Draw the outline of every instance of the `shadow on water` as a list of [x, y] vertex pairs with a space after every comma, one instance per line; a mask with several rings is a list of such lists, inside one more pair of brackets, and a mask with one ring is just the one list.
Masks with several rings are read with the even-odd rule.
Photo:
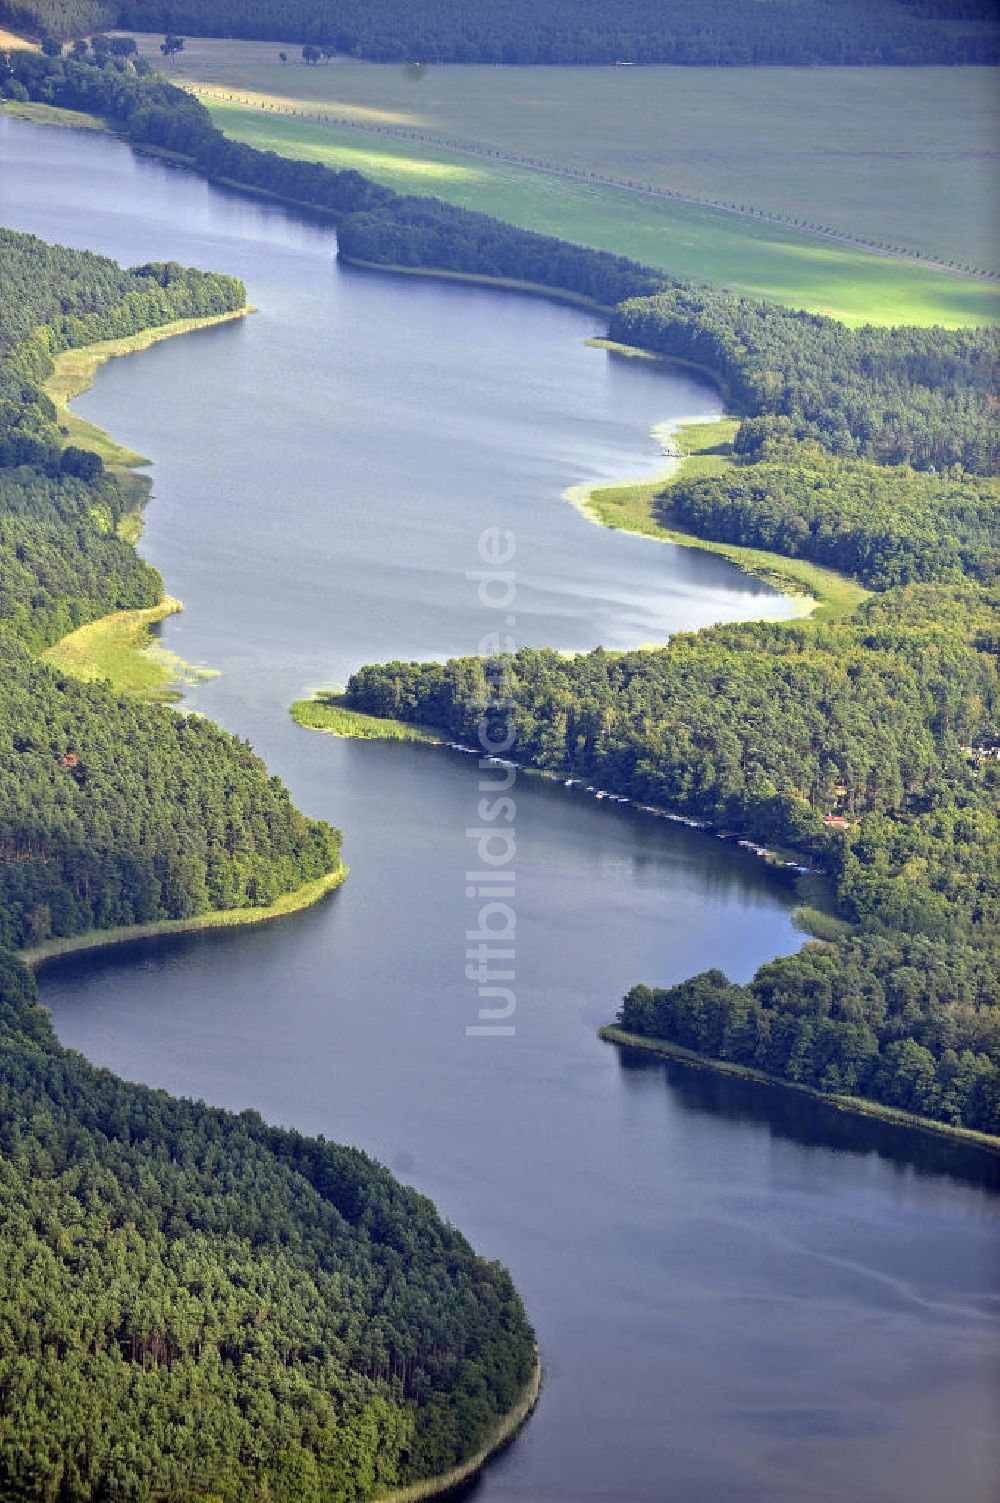
[[969, 1144], [843, 1110], [795, 1092], [652, 1055], [646, 1051], [615, 1045], [624, 1086], [659, 1071], [675, 1105], [685, 1112], [708, 1114], [727, 1121], [765, 1129], [771, 1138], [832, 1152], [875, 1157], [898, 1168], [924, 1177], [949, 1177], [994, 1192], [1000, 1191], [1000, 1154]]

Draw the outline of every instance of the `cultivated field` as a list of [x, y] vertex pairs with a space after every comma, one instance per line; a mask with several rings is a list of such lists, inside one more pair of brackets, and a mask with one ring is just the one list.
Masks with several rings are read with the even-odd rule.
[[526, 227], [626, 255], [693, 281], [718, 284], [856, 322], [968, 325], [1000, 320], [1000, 284], [960, 277], [911, 262], [879, 256], [845, 243], [800, 234], [778, 224], [610, 187], [306, 121], [274, 112], [207, 101], [220, 128], [234, 137], [288, 156], [320, 160], [335, 168], [351, 167], [402, 192], [430, 194]]
[[[422, 70], [343, 61], [308, 67], [290, 42], [286, 65], [277, 60], [281, 44], [191, 39], [169, 74], [229, 90], [249, 91], [323, 105], [331, 112], [456, 143], [491, 148], [714, 200], [742, 203], [943, 259], [1000, 271], [1000, 223], [996, 206], [998, 87], [993, 69], [792, 69], [428, 67]], [[147, 38], [142, 48], [158, 58], [157, 38]]]

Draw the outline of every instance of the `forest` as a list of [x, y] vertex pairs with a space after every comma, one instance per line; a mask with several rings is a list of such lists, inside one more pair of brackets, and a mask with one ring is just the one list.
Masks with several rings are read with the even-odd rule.
[[662, 523], [714, 540], [765, 549], [792, 558], [803, 558], [850, 575], [877, 590], [921, 580], [958, 580], [967, 574], [987, 584], [996, 581], [1000, 566], [1000, 484], [995, 477], [973, 476], [958, 466], [938, 472], [918, 471], [906, 464], [892, 467], [832, 455], [815, 441], [771, 440], [721, 475], [687, 480], [682, 477], [665, 488], [655, 506]]
[[811, 947], [762, 967], [748, 986], [734, 984], [716, 968], [669, 988], [633, 987], [625, 997], [616, 1021], [629, 1034], [669, 1040], [693, 1051], [831, 1093], [866, 1097], [887, 1106], [995, 1135], [1000, 1133], [1000, 1007], [995, 1005], [995, 970], [976, 948], [923, 936], [865, 934], [834, 947]]
[[138, 1503], [349, 1503], [447, 1469], [479, 1450], [534, 1371], [534, 1337], [506, 1272], [480, 1259], [429, 1203], [358, 1152], [267, 1127], [254, 1112], [234, 1116], [121, 1081], [59, 1046], [16, 949], [87, 931], [262, 905], [340, 867], [340, 832], [303, 816], [251, 748], [206, 720], [120, 697], [107, 684], [76, 682], [35, 656], [71, 627], [116, 609], [158, 601], [162, 581], [118, 533], [132, 499], [96, 453], [67, 442], [42, 384], [58, 351], [181, 319], [243, 307], [246, 292], [236, 279], [159, 262], [125, 270], [106, 258], [0, 230], [0, 1460], [0, 1496], [67, 1503], [111, 1497]]
[[[663, 651], [575, 658], [524, 650], [494, 663], [395, 664], [358, 670], [346, 691], [350, 709], [444, 727], [453, 737], [477, 743], [483, 718], [513, 735], [514, 755], [538, 767], [803, 853], [832, 878], [836, 907], [852, 932], [829, 947], [774, 962], [746, 989], [701, 977], [644, 1011], [644, 1031], [796, 1081], [863, 1096], [986, 1133], [1000, 1130], [1000, 1053], [997, 1048], [997, 878], [999, 856], [996, 596], [998, 499], [994, 393], [1000, 342], [992, 329], [848, 329], [833, 320], [665, 281], [658, 293], [627, 300], [612, 312], [608, 337], [708, 371], [741, 421], [732, 466], [719, 475], [664, 485], [655, 509], [666, 526], [836, 567], [879, 592], [854, 617], [835, 624], [751, 625], [679, 635]], [[848, 976], [857, 1009], [822, 996], [816, 967]], [[481, 248], [455, 234], [432, 254], [471, 271]], [[937, 972], [911, 960], [908, 937], [937, 946]], [[377, 260], [377, 226], [392, 209], [358, 217], [369, 236], [364, 259]], [[968, 956], [969, 985], [949, 984], [945, 956]], [[718, 1019], [728, 1008], [739, 1022], [720, 1044]], [[714, 999], [701, 1035], [693, 1021], [706, 996]], [[386, 233], [387, 261], [401, 255]]]
[[124, 270], [105, 257], [46, 244], [35, 237], [0, 228], [0, 634], [42, 649], [73, 628], [113, 610], [153, 605], [162, 595], [161, 580], [118, 532], [135, 499], [96, 453], [65, 441], [54, 406], [42, 385], [60, 351], [186, 318], [242, 308], [246, 295], [239, 280], [162, 263]]
[[403, 6], [398, 0], [3, 0], [0, 18], [40, 34], [64, 39], [116, 26], [128, 29], [332, 45], [339, 52], [380, 61], [534, 64], [658, 64], [721, 66], [778, 65], [887, 65], [989, 63], [997, 61], [996, 11], [987, 0], [772, 0], [765, 7], [755, 0], [619, 0], [613, 7], [596, 0], [551, 0], [543, 7], [526, 0], [495, 6], [487, 0], [419, 0]]
[[964, 329], [864, 326], [854, 329], [820, 315], [798, 312], [723, 291], [683, 287], [664, 288], [653, 296], [628, 301], [613, 311], [609, 338], [707, 368], [723, 387], [730, 410], [746, 417], [736, 441], [739, 453], [753, 454], [775, 436], [814, 439], [838, 455], [864, 457], [882, 465], [909, 464], [920, 470], [958, 465], [978, 474], [996, 474], [1000, 458], [994, 400], [1000, 359], [1000, 330], [987, 327]]
[[84, 1503], [100, 1498], [139, 1503], [348, 1503], [443, 1470], [477, 1449], [529, 1379], [535, 1361], [532, 1335], [507, 1273], [480, 1258], [424, 1197], [402, 1186], [361, 1152], [268, 1126], [252, 1110], [236, 1115], [120, 1080], [58, 1044], [28, 971], [0, 953], [0, 1492], [4, 1498]]
[[338, 247], [346, 258], [377, 263], [462, 271], [534, 282], [581, 296], [609, 308], [623, 299], [654, 293], [665, 285], [665, 275], [622, 258], [537, 234], [429, 198], [403, 197], [353, 171], [336, 172], [318, 163], [296, 161], [228, 139], [215, 127], [207, 110], [193, 97], [159, 77], [136, 75], [127, 64], [110, 58], [102, 67], [86, 62], [19, 52], [4, 66], [0, 57], [0, 92], [18, 87], [34, 100], [92, 112], [109, 120], [139, 148], [164, 150], [187, 159], [213, 181], [319, 210], [338, 219]]
[[19, 947], [100, 928], [199, 915], [209, 910], [261, 906], [338, 867], [340, 835], [327, 826], [306, 820], [246, 745], [205, 723], [120, 699], [101, 684], [84, 685], [55, 672], [32, 655], [71, 629], [114, 610], [155, 604], [163, 593], [160, 578], [118, 533], [130, 503], [119, 480], [93, 452], [66, 443], [42, 383], [58, 351], [184, 318], [240, 308], [246, 297], [238, 280], [160, 262], [126, 270], [105, 258], [3, 230], [0, 234], [0, 847], [0, 946]]

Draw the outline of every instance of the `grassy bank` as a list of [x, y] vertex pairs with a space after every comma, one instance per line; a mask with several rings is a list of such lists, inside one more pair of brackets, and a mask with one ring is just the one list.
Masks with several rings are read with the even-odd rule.
[[608, 315], [612, 310], [581, 294], [529, 281], [485, 274], [460, 272], [442, 269], [372, 262], [338, 253], [338, 258], [342, 264], [379, 273], [459, 283], [513, 291], [540, 297]]
[[509, 1443], [528, 1419], [538, 1400], [542, 1375], [540, 1358], [536, 1356], [535, 1367], [531, 1377], [509, 1413], [498, 1423], [485, 1445], [465, 1463], [433, 1478], [380, 1495], [378, 1503], [425, 1503], [429, 1499], [440, 1498], [473, 1479], [493, 1455]]
[[[116, 690], [150, 701], [171, 701], [180, 697], [171, 684], [197, 682], [213, 673], [210, 669], [193, 667], [161, 646], [150, 628], [183, 607], [172, 597], [166, 596], [153, 608], [112, 613], [69, 634], [42, 654], [47, 662], [82, 681], [108, 680]], [[119, 535], [135, 547], [142, 532], [142, 509], [149, 495], [150, 479], [137, 472], [150, 461], [72, 411], [68, 404], [91, 386], [96, 369], [106, 361], [142, 351], [161, 341], [247, 316], [249, 307], [227, 313], [180, 320], [125, 337], [64, 351], [54, 356], [54, 369], [43, 385], [57, 408], [58, 420], [69, 442], [96, 451], [130, 496], [132, 508], [119, 525]]]
[[216, 674], [212, 669], [194, 667], [164, 647], [150, 630], [153, 626], [182, 609], [181, 603], [168, 594], [155, 607], [117, 612], [78, 628], [41, 654], [46, 662], [70, 676], [85, 681], [104, 680], [117, 691], [146, 701], [169, 702], [180, 698], [180, 691], [172, 685], [197, 683]]
[[667, 542], [717, 553], [749, 574], [801, 600], [802, 613], [821, 621], [836, 620], [852, 612], [870, 592], [844, 575], [803, 560], [795, 560], [765, 550], [713, 541], [661, 523], [656, 514], [656, 501], [678, 477], [699, 478], [720, 473], [732, 464], [732, 442], [739, 424], [735, 417], [716, 420], [699, 420], [673, 428], [658, 429], [684, 451], [685, 458], [673, 461], [654, 479], [605, 487], [574, 486], [565, 495], [587, 517], [599, 524]]
[[[0, 114], [29, 121], [33, 123], [94, 131], [108, 131], [106, 123], [98, 117], [81, 111], [59, 108], [39, 102], [4, 100], [0, 106]], [[4, 50], [2, 40], [0, 40], [0, 50]]]
[[632, 1034], [612, 1024], [599, 1029], [600, 1038], [615, 1045], [639, 1049], [699, 1069], [704, 1069], [759, 1084], [776, 1087], [810, 1097], [838, 1110], [925, 1132], [1000, 1154], [1000, 1138], [968, 1129], [956, 1127], [859, 1097], [829, 1093], [742, 1065], [700, 1054], [665, 1040]]
[[345, 739], [384, 740], [441, 744], [445, 738], [442, 731], [389, 718], [378, 717], [348, 708], [344, 703], [344, 695], [329, 691], [319, 691], [312, 697], [294, 702], [291, 707], [292, 717], [299, 725], [309, 729], [323, 731]]
[[60, 424], [65, 430], [70, 443], [89, 448], [99, 453], [106, 466], [121, 472], [150, 463], [146, 457], [118, 443], [103, 429], [73, 413], [68, 404], [91, 386], [96, 369], [107, 361], [142, 351], [166, 339], [243, 318], [253, 310], [247, 305], [241, 309], [203, 317], [177, 320], [118, 339], [99, 342], [62, 352], [54, 356], [54, 370], [44, 383], [45, 390], [56, 405]]
[[250, 926], [268, 922], [310, 908], [341, 885], [349, 870], [342, 862], [336, 869], [284, 895], [268, 906], [213, 911], [182, 919], [158, 921], [144, 924], [89, 931], [76, 935], [51, 939], [21, 950], [17, 955], [26, 964], [34, 967], [48, 961], [73, 954], [103, 949], [141, 940], [220, 929]]

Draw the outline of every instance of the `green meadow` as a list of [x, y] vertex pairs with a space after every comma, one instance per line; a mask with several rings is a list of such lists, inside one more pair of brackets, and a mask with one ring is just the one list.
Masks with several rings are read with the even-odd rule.
[[435, 147], [384, 138], [257, 108], [230, 104], [204, 96], [219, 127], [234, 138], [291, 157], [321, 161], [332, 167], [355, 169], [402, 192], [428, 194], [536, 230], [631, 257], [688, 280], [730, 287], [853, 322], [967, 325], [996, 321], [1000, 315], [1000, 285], [937, 271], [917, 263], [890, 258], [779, 225], [697, 205], [641, 195], [628, 190], [562, 177], [505, 162], [486, 160]]
[[191, 685], [217, 675], [214, 670], [189, 665], [176, 654], [163, 647], [151, 628], [182, 609], [181, 603], [172, 597], [165, 596], [156, 606], [144, 609], [119, 611], [82, 626], [58, 641], [43, 654], [44, 659], [69, 676], [85, 681], [106, 681], [118, 692], [151, 702], [172, 702], [182, 697], [179, 685]]
[[[716, 200], [744, 203], [941, 258], [999, 270], [1000, 240], [994, 183], [998, 163], [996, 74], [987, 68], [630, 68], [444, 66], [416, 69], [343, 60], [308, 67], [296, 46], [286, 46], [288, 63], [278, 61], [280, 44], [188, 38], [184, 54], [167, 70], [172, 78], [197, 82], [220, 92], [241, 90], [320, 107], [366, 123], [419, 132], [445, 142], [492, 148]], [[159, 65], [158, 38], [140, 39], [142, 47]]]
[[[629, 255], [685, 278], [727, 286], [856, 322], [969, 324], [997, 321], [1000, 287], [947, 269], [1000, 272], [1000, 212], [994, 187], [998, 162], [996, 70], [981, 68], [637, 68], [401, 66], [339, 59], [315, 67], [304, 64], [297, 44], [191, 39], [167, 74], [195, 89], [227, 132], [267, 149], [358, 169], [402, 191], [434, 194], [524, 226]], [[159, 64], [158, 37], [147, 37], [140, 47]], [[559, 172], [592, 174], [611, 183], [559, 176]], [[646, 195], [640, 189], [670, 190], [679, 200]]]

